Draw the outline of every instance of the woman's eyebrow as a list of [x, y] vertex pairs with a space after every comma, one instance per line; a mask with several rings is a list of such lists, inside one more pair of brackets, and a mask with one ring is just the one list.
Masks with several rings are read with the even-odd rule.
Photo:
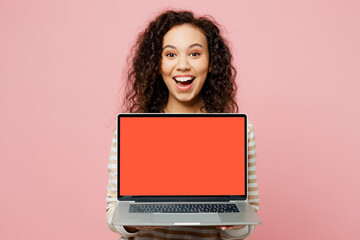
[[163, 51], [165, 48], [171, 48], [176, 49], [176, 47], [171, 45], [167, 45], [163, 47]]
[[193, 47], [198, 46], [201, 48], [203, 48], [201, 44], [195, 43], [191, 45], [190, 44], [189, 49]]
[[[201, 48], [203, 48], [201, 44], [197, 43], [193, 43], [195, 44], [191, 44], [188, 48], [189, 49], [193, 47], [198, 46]], [[176, 47], [172, 45], [166, 45], [163, 47], [163, 51], [165, 48], [171, 48], [176, 49]]]

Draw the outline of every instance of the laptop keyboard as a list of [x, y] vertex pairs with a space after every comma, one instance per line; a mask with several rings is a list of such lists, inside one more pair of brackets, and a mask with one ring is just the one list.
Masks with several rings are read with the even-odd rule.
[[237, 208], [236, 204], [130, 204], [130, 213], [220, 213], [239, 212], [238, 208]]

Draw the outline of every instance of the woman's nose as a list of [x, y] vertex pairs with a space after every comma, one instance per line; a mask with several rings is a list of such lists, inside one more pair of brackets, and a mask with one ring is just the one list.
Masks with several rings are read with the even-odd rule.
[[187, 56], [182, 56], [178, 58], [177, 69], [177, 70], [181, 71], [190, 70], [191, 67], [190, 66], [188, 62]]

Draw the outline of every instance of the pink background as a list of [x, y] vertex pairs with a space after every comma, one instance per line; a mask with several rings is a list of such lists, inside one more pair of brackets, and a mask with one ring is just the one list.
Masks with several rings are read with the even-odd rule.
[[360, 213], [359, 170], [359, 128], [360, 46], [359, 16], [360, 5], [358, 1], [288, 1], [284, 0], [262, 1], [187, 1], [116, 1], [8, 1], [0, 2], [0, 169], [0, 239], [116, 239], [116, 235], [107, 228], [105, 218], [105, 202], [107, 178], [107, 165], [117, 106], [119, 102], [122, 71], [127, 54], [139, 31], [145, 27], [147, 22], [168, 6], [190, 9], [199, 14], [211, 14], [224, 28], [224, 36], [229, 40], [234, 54], [239, 86], [238, 99], [241, 111], [248, 114], [255, 127], [258, 149], [258, 178], [260, 193], [260, 216], [264, 223], [256, 229], [252, 239], [360, 239], [358, 227]]

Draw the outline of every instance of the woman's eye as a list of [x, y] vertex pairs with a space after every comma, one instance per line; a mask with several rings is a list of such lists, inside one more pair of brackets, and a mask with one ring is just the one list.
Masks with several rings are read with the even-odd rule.
[[175, 57], [175, 54], [173, 53], [167, 53], [166, 56], [169, 57]]
[[194, 56], [199, 56], [201, 54], [197, 52], [194, 52], [189, 55]]

